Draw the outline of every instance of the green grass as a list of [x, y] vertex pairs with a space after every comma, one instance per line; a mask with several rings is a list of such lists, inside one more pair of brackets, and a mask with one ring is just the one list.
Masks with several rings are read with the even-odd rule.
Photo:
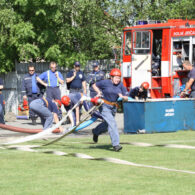
[[[160, 194], [173, 195], [194, 194], [195, 190], [195, 175], [184, 173], [171, 172], [149, 168], [137, 167], [125, 165], [114, 164], [109, 162], [97, 161], [81, 159], [69, 156], [56, 156], [52, 154], [35, 153], [12, 150], [0, 150], [0, 160], [1, 164], [0, 179], [0, 194], [37, 194], [96, 194], [119, 194], [123, 195], [130, 194], [137, 195], [148, 194], [152, 195]], [[68, 137], [53, 145], [48, 146], [44, 149], [53, 149], [70, 153], [82, 153], [90, 155], [94, 157], [112, 157], [129, 161], [141, 164], [166, 167], [168, 168], [195, 171], [195, 150], [167, 148], [163, 147], [141, 147], [123, 144], [123, 150], [117, 153], [112, 151], [110, 143], [110, 138], [106, 135], [100, 136], [98, 144], [92, 144], [91, 138], [87, 137], [77, 138]], [[126, 135], [120, 135], [121, 142], [141, 142], [157, 144], [173, 143], [176, 144], [195, 145], [195, 131], [185, 131], [185, 132], [154, 134]], [[34, 141], [34, 144], [44, 143], [47, 141]]]

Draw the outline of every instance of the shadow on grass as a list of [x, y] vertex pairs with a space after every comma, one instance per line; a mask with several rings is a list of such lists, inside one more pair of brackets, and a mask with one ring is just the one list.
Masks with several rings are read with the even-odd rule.
[[111, 145], [106, 144], [102, 145], [103, 144], [99, 145], [95, 144], [91, 142], [81, 142], [80, 144], [90, 145], [87, 147], [82, 147], [78, 145], [74, 144], [70, 145], [70, 143], [56, 143], [52, 145], [55, 147], [59, 147], [65, 149], [65, 148], [68, 149], [83, 149], [81, 150], [85, 149], [83, 150], [96, 149], [102, 149], [104, 150], [113, 151], [113, 149]]
[[97, 145], [91, 146], [88, 148], [93, 149], [101, 149], [111, 151], [113, 151], [113, 147], [110, 145], [106, 145], [108, 144], [104, 145]]

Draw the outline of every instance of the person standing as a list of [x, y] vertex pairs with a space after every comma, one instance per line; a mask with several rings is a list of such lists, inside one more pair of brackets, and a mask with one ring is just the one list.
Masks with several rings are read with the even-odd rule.
[[185, 89], [181, 92], [181, 96], [185, 96], [185, 94], [187, 91], [188, 90], [191, 88], [190, 96], [188, 97], [193, 98], [195, 98], [195, 69], [189, 61], [184, 61], [183, 65], [184, 69], [189, 71], [188, 76], [188, 80], [185, 86]]
[[0, 123], [5, 124], [4, 117], [4, 109], [3, 98], [2, 91], [4, 87], [2, 78], [0, 78]]
[[90, 94], [90, 98], [91, 96], [92, 98], [96, 96], [97, 94], [93, 88], [92, 85], [97, 82], [101, 80], [104, 80], [105, 76], [105, 73], [104, 72], [100, 70], [99, 65], [99, 63], [98, 62], [94, 62], [93, 65], [93, 71], [90, 73], [88, 75], [86, 80], [89, 85]]
[[[37, 82], [37, 76], [38, 76], [36, 72], [35, 73], [35, 69], [34, 65], [29, 65], [28, 69], [28, 73], [25, 75], [22, 81], [22, 91], [23, 100], [28, 100], [28, 104], [29, 104], [34, 100], [42, 97], [42, 95], [43, 95], [41, 90], [42, 86]], [[32, 121], [32, 124], [35, 125], [36, 125], [36, 117], [35, 113], [31, 110], [29, 110], [29, 115]]]
[[67, 73], [66, 80], [67, 85], [69, 90], [70, 90], [70, 93], [84, 92], [82, 93], [86, 94], [87, 93], [86, 82], [86, 80], [84, 74], [80, 69], [80, 62], [78, 61], [77, 60], [74, 64], [74, 69]]
[[[61, 101], [59, 100], [52, 100], [48, 98], [40, 98], [42, 99], [37, 99], [32, 101], [30, 104], [30, 109], [34, 112], [41, 118], [41, 122], [44, 130], [50, 128], [52, 126], [53, 122], [53, 119], [56, 124], [59, 122], [58, 114], [59, 116], [59, 110], [61, 106]], [[61, 132], [63, 132], [63, 128], [60, 126], [59, 128]]]
[[119, 69], [115, 68], [111, 70], [110, 75], [111, 78], [109, 79], [98, 81], [97, 83], [93, 84], [93, 87], [97, 94], [97, 97], [103, 97], [104, 103], [100, 108], [100, 112], [104, 120], [104, 122], [100, 123], [97, 127], [92, 130], [93, 134], [93, 140], [96, 144], [98, 141], [98, 136], [104, 132], [108, 130], [111, 140], [114, 151], [120, 151], [122, 148], [119, 143], [119, 135], [116, 121], [114, 117], [117, 110], [117, 100], [119, 97], [125, 100], [128, 100], [127, 91], [126, 89], [121, 82], [121, 72]]
[[60, 100], [61, 98], [61, 92], [59, 88], [60, 84], [64, 84], [64, 80], [62, 74], [58, 71], [57, 70], [57, 66], [56, 62], [50, 62], [50, 70], [43, 72], [38, 78], [37, 76], [37, 81], [46, 87], [46, 97], [52, 100], [56, 100], [56, 99]]

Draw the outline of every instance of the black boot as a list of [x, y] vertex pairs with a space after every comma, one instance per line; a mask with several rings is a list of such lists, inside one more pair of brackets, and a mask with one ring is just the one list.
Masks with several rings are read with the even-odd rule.
[[118, 145], [117, 146], [113, 146], [114, 151], [118, 152], [119, 151], [122, 149], [122, 146]]
[[94, 132], [94, 128], [92, 131], [93, 135], [93, 140], [96, 144], [98, 141], [98, 134], [97, 136]]
[[32, 125], [36, 125], [37, 123], [36, 122], [36, 118], [32, 118]]

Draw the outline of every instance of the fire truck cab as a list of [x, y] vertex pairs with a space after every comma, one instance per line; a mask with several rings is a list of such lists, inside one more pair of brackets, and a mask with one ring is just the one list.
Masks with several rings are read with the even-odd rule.
[[143, 21], [132, 27], [127, 27], [123, 29], [123, 34], [122, 57], [121, 67], [123, 82], [128, 90], [137, 86], [140, 86], [142, 82], [148, 82], [150, 85], [149, 93], [151, 98], [157, 98], [172, 97], [177, 95], [181, 85], [186, 83], [188, 72], [183, 69], [182, 65], [183, 61], [190, 61], [195, 66], [195, 20], [189, 20], [175, 19], [173, 20], [169, 20], [165, 23], [161, 23], [158, 21], [152, 22], [153, 24]]

